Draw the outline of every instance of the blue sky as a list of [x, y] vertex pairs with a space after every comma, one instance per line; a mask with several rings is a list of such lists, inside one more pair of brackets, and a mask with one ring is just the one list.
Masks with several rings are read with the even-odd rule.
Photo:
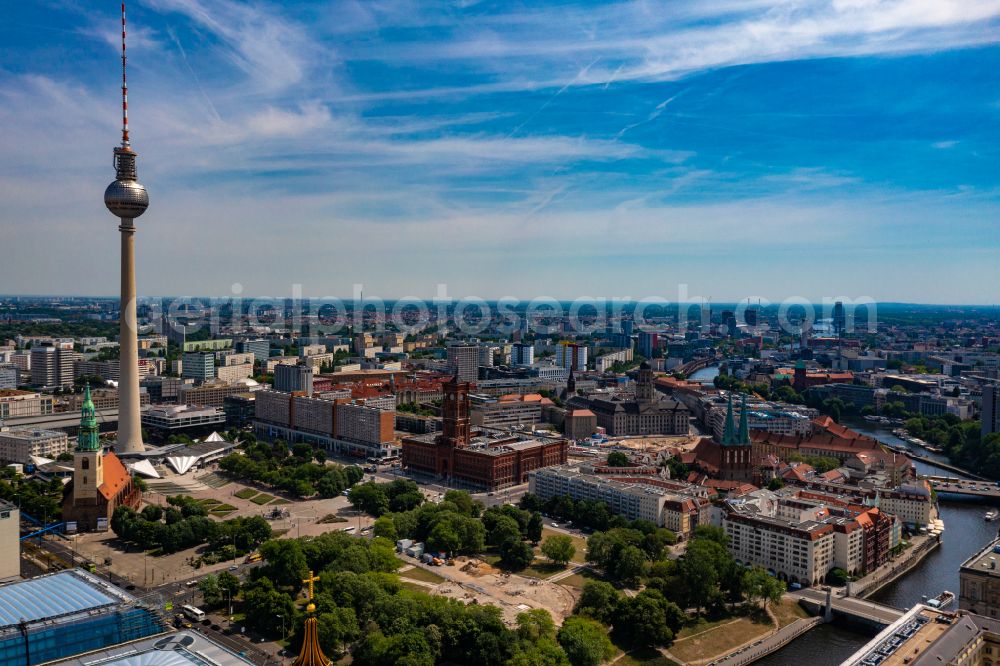
[[[441, 282], [452, 296], [677, 297], [678, 287], [719, 300], [840, 297], [944, 303], [996, 303], [1000, 272], [1000, 0], [679, 0], [634, 2], [369, 0], [353, 2], [237, 2], [230, 0], [136, 0], [129, 4], [129, 98], [132, 141], [152, 204], [137, 226], [140, 295], [227, 295], [238, 282], [244, 295], [289, 296], [295, 283], [307, 297], [348, 296], [357, 282], [371, 295], [431, 297]], [[119, 129], [118, 4], [104, 0], [5, 3], [0, 17], [0, 237], [8, 248], [0, 264], [0, 292], [114, 294], [117, 288], [117, 224], [101, 205]]]

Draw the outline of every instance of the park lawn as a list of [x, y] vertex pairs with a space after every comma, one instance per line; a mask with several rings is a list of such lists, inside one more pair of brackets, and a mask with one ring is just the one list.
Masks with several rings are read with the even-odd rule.
[[500, 555], [495, 551], [490, 551], [480, 554], [476, 558], [496, 568], [500, 568]]
[[414, 566], [407, 570], [399, 572], [399, 577], [409, 579], [422, 581], [430, 583], [437, 584], [445, 581], [446, 579], [439, 575], [431, 571], [417, 566]]
[[[542, 540], [544, 541], [547, 536], [556, 535], [570, 536], [575, 549], [575, 553], [571, 561], [578, 564], [582, 564], [586, 562], [586, 539], [572, 535], [566, 535], [563, 533], [552, 529], [544, 525], [542, 532]], [[541, 554], [540, 545], [535, 549], [536, 555]]]
[[241, 499], [248, 500], [258, 495], [260, 493], [256, 489], [248, 488], [244, 488], [240, 490], [235, 492], [233, 495]]
[[220, 501], [210, 498], [197, 499], [197, 503], [209, 509], [210, 509], [222, 503]]
[[797, 620], [810, 617], [810, 615], [794, 599], [788, 598], [783, 598], [781, 604], [771, 604], [770, 608], [778, 620], [780, 628], [786, 626]]
[[546, 558], [536, 558], [530, 566], [518, 572], [522, 576], [533, 578], [539, 578], [543, 579], [559, 572], [567, 569], [569, 565], [564, 566], [555, 564]]
[[405, 580], [401, 580], [400, 584], [402, 588], [412, 591], [419, 592], [426, 594], [430, 594], [431, 590], [425, 586], [418, 584], [414, 582], [410, 582]]
[[216, 517], [224, 518], [235, 512], [236, 510], [235, 508], [225, 509], [220, 509], [216, 508], [210, 510], [209, 514]]
[[266, 493], [262, 493], [250, 499], [250, 501], [258, 505], [263, 505], [275, 499], [275, 497]]
[[625, 654], [614, 662], [617, 666], [678, 666], [675, 662], [665, 657], [655, 648], [648, 647], [646, 648], [639, 648], [629, 653]]
[[767, 634], [775, 627], [770, 623], [756, 623], [747, 617], [739, 617], [708, 623], [699, 623], [690, 627], [683, 628], [679, 634], [678, 638], [670, 648], [670, 653], [685, 662], [704, 661], [726, 653], [735, 648]]
[[581, 589], [588, 581], [605, 580], [600, 576], [588, 568], [556, 581], [556, 584], [578, 589]]
[[270, 505], [282, 505], [291, 503], [291, 501], [287, 499], [281, 498], [277, 498], [270, 502]]

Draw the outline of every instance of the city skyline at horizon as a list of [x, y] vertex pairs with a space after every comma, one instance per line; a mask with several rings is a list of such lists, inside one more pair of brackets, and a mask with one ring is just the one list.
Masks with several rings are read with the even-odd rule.
[[[133, 141], [154, 206], [138, 223], [138, 296], [186, 293], [228, 298], [238, 281], [244, 294], [290, 294], [295, 283], [312, 299], [357, 283], [384, 299], [430, 298], [442, 282], [454, 299], [542, 293], [563, 301], [604, 291], [675, 299], [679, 287], [719, 302], [746, 298], [861, 298], [914, 304], [989, 305], [1000, 270], [993, 259], [1000, 241], [991, 224], [1000, 211], [997, 144], [1000, 1], [851, 0], [775, 3], [547, 3], [519, 12], [481, 3], [343, 2], [324, 8], [295, 4], [147, 0], [130, 4], [129, 53]], [[113, 293], [117, 271], [114, 230], [99, 200], [118, 117], [116, 3], [95, 11], [25, 3], [2, 29], [12, 48], [0, 58], [2, 144], [9, 161], [0, 178], [5, 204], [0, 229], [31, 248], [8, 256], [0, 276], [9, 292], [93, 295]], [[32, 183], [60, 181], [59, 195], [40, 200]]]

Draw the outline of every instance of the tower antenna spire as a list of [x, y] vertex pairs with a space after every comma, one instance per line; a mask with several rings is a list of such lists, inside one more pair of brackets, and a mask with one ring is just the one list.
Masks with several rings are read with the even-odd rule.
[[121, 24], [122, 52], [121, 56], [122, 64], [122, 133], [122, 148], [127, 148], [130, 146], [129, 137], [127, 107], [127, 91], [126, 68], [126, 6], [124, 1], [121, 5]]

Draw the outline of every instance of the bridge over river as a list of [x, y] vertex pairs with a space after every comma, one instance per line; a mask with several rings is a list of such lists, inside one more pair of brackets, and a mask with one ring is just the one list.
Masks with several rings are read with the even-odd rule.
[[890, 625], [904, 615], [904, 611], [896, 608], [860, 598], [839, 596], [835, 593], [820, 589], [809, 588], [793, 593], [801, 605], [811, 612], [823, 616], [828, 620], [838, 617], [858, 623], [865, 624], [880, 628]]

